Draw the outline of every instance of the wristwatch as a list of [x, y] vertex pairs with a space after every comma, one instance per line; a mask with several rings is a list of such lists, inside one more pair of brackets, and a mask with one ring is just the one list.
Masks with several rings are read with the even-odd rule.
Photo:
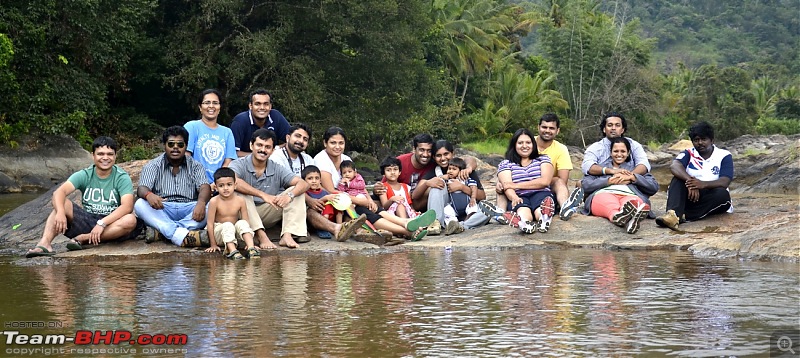
[[291, 199], [293, 199], [295, 197], [294, 193], [290, 191], [290, 192], [287, 193], [287, 196]]
[[106, 225], [102, 219], [98, 220], [97, 220], [96, 224], [101, 227], [104, 228], [106, 227]]

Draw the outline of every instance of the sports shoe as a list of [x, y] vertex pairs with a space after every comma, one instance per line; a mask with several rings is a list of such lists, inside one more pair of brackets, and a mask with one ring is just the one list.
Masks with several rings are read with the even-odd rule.
[[559, 215], [561, 220], [568, 221], [571, 217], [577, 210], [578, 206], [582, 203], [584, 195], [583, 189], [580, 186], [571, 193], [568, 199], [564, 203], [561, 208]]
[[611, 222], [620, 227], [625, 227], [628, 222], [633, 216], [637, 209], [631, 201], [627, 201], [622, 207], [620, 212], [616, 214], [612, 217]]
[[677, 216], [674, 210], [668, 210], [665, 214], [658, 217], [655, 220], [657, 224], [662, 227], [667, 227], [673, 230], [677, 231], [680, 220]]
[[649, 208], [646, 203], [641, 203], [635, 210], [631, 218], [628, 222], [626, 230], [628, 234], [633, 234], [637, 232], [640, 226], [640, 222], [645, 218], [646, 218], [649, 213]]
[[502, 216], [505, 211], [500, 210], [496, 205], [486, 200], [481, 200], [483, 201], [478, 202], [478, 207], [482, 213], [491, 219], [496, 219], [494, 220], [499, 222], [498, 219]]
[[207, 230], [193, 230], [189, 231], [183, 242], [181, 246], [184, 247], [210, 247], [210, 240], [207, 233]]
[[201, 240], [201, 231], [193, 230], [188, 232], [183, 241], [180, 247], [202, 247]]
[[528, 221], [524, 220], [521, 220], [519, 224], [519, 228], [522, 232], [527, 234], [531, 234], [537, 231], [537, 226], [535, 222]]
[[522, 219], [516, 212], [512, 211], [508, 211], [503, 213], [500, 217], [497, 218], [497, 222], [504, 225], [508, 225], [518, 229], [519, 224]]
[[453, 220], [448, 222], [445, 228], [445, 235], [457, 234], [463, 232], [464, 230], [457, 220]]
[[549, 196], [545, 198], [540, 206], [541, 210], [541, 214], [540, 219], [537, 225], [538, 232], [544, 233], [548, 232], [555, 210], [554, 203], [552, 197]]
[[146, 244], [150, 244], [157, 241], [166, 240], [166, 239], [159, 231], [152, 227], [148, 226], [146, 227], [145, 236], [145, 242]]
[[440, 235], [442, 232], [442, 226], [438, 219], [437, 219], [427, 227], [427, 235], [434, 236]]

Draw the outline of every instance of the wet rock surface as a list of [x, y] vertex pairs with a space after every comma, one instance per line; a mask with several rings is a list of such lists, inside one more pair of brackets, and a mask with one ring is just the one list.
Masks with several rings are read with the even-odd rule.
[[91, 154], [82, 148], [74, 139], [64, 136], [56, 136], [40, 138], [31, 136], [20, 140], [18, 148], [13, 149], [5, 148], [0, 148], [0, 193], [12, 193], [47, 190], [56, 183], [62, 181], [78, 170], [91, 165], [92, 161]]
[[[545, 249], [578, 247], [617, 250], [688, 250], [699, 257], [800, 262], [800, 234], [798, 186], [798, 165], [797, 151], [800, 146], [800, 136], [785, 137], [774, 140], [767, 137], [740, 138], [729, 147], [735, 158], [736, 174], [732, 188], [735, 213], [714, 216], [705, 220], [682, 224], [679, 232], [657, 227], [653, 220], [646, 220], [637, 234], [629, 235], [603, 218], [576, 215], [569, 221], [554, 220], [549, 233], [526, 235], [515, 229], [495, 223], [452, 236], [430, 236], [421, 241], [389, 247], [374, 245], [383, 242], [365, 231], [346, 243], [320, 239], [315, 236], [297, 249], [280, 248], [264, 255], [288, 255], [309, 252], [333, 252], [341, 254], [356, 251], [384, 252], [420, 249], [450, 250], [471, 249], [503, 249], [519, 247], [531, 247]], [[181, 248], [164, 242], [146, 244], [141, 240], [105, 244], [79, 251], [66, 252], [66, 237], [60, 236], [52, 243], [58, 255], [52, 258], [20, 259], [21, 264], [46, 264], [77, 261], [83, 262], [89, 257], [96, 260], [138, 259], [153, 255], [211, 255], [196, 249]], [[21, 255], [39, 240], [44, 222], [52, 207], [50, 203], [52, 190], [0, 218], [0, 254]], [[665, 145], [655, 154], [648, 149], [658, 182], [665, 188], [671, 178], [668, 168], [670, 162], [681, 149], [679, 145], [672, 149]], [[494, 166], [487, 163], [497, 158], [481, 158], [478, 169], [491, 200], [493, 196], [492, 178]], [[122, 163], [136, 184], [142, 166], [147, 160]], [[667, 194], [662, 191], [652, 197], [654, 212], [663, 213]], [[753, 152], [745, 141], [759, 142], [760, 138], [776, 145], [763, 145], [769, 152]], [[579, 148], [570, 147], [574, 166], [579, 169], [582, 156]], [[570, 187], [580, 181], [580, 170], [572, 170]], [[270, 237], [279, 237], [279, 231], [273, 228], [267, 232]], [[71, 198], [77, 202], [79, 195], [73, 194]], [[761, 164], [761, 170], [752, 169]]]

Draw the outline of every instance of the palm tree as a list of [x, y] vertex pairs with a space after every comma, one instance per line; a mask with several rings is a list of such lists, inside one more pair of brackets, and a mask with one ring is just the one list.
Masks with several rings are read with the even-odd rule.
[[775, 108], [779, 98], [779, 92], [775, 85], [773, 80], [765, 76], [754, 80], [752, 80], [750, 88], [756, 102], [756, 108], [759, 118], [771, 116], [775, 113]]
[[493, 129], [495, 134], [499, 135], [514, 127], [529, 127], [535, 124], [534, 118], [536, 114], [554, 110], [568, 109], [568, 102], [564, 100], [559, 92], [551, 88], [555, 79], [554, 75], [545, 70], [541, 70], [533, 76], [510, 65], [507, 65], [498, 70], [497, 78], [490, 84], [493, 88], [483, 106], [478, 112], [477, 118], [479, 123], [478, 130], [484, 135], [491, 135]]
[[441, 28], [446, 39], [444, 53], [444, 62], [454, 80], [454, 96], [458, 96], [458, 85], [463, 82], [459, 104], [463, 107], [465, 95], [468, 88], [470, 77], [477, 73], [483, 72], [491, 63], [495, 55], [508, 47], [510, 42], [506, 35], [516, 24], [511, 11], [514, 7], [497, 3], [493, 0], [433, 0], [433, 16]]

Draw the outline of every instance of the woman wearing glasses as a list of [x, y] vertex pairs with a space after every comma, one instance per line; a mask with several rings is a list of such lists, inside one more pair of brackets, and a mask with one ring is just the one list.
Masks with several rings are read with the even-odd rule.
[[221, 107], [221, 95], [216, 89], [205, 89], [198, 98], [198, 106], [201, 115], [200, 119], [187, 122], [184, 126], [190, 134], [186, 149], [187, 154], [204, 166], [209, 183], [213, 182], [213, 172], [222, 167], [227, 167], [232, 160], [237, 158], [235, 143], [232, 131], [227, 127], [220, 125], [217, 120]]

